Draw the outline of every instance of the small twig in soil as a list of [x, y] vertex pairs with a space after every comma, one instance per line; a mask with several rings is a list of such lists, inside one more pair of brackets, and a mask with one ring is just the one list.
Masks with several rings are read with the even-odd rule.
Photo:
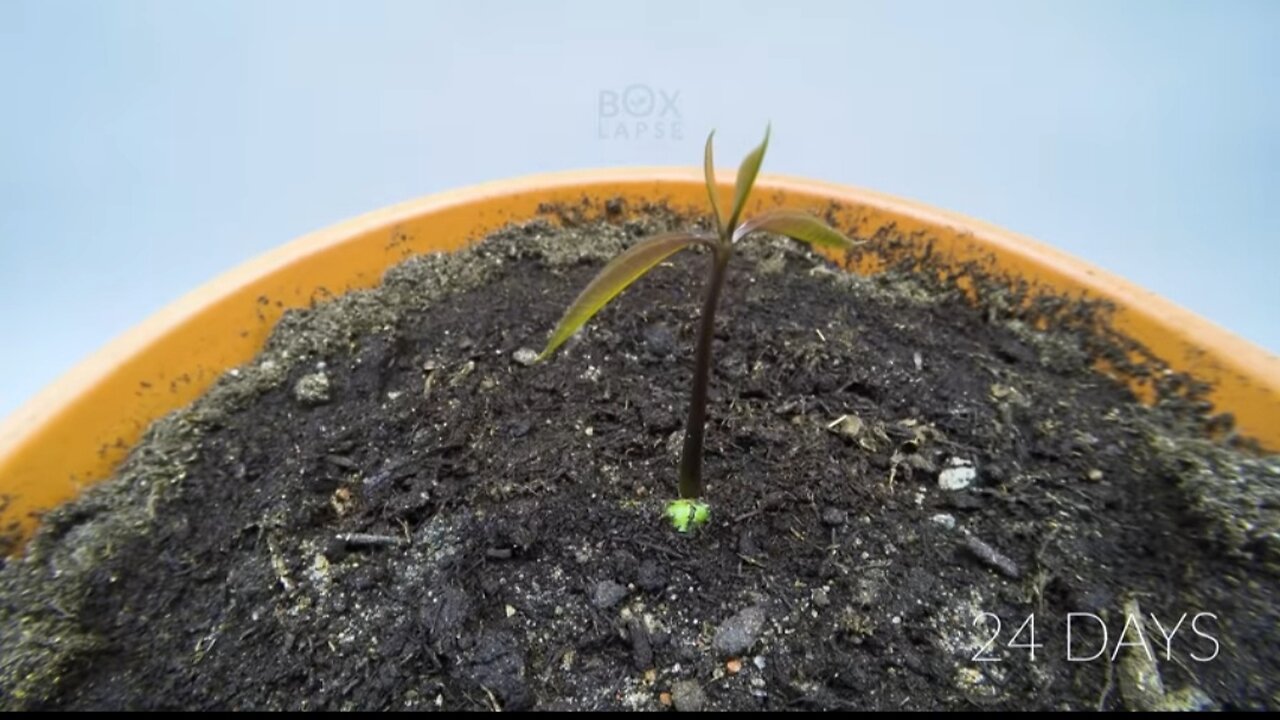
[[[464, 690], [460, 693], [467, 701], [467, 702], [474, 706], [482, 707], [486, 707], [486, 704], [482, 701], [472, 696], [471, 692]], [[486, 693], [489, 693], [489, 691], [482, 686]], [[492, 699], [492, 696], [490, 692], [490, 699]]]
[[548, 681], [555, 669], [556, 665], [561, 664], [566, 653], [573, 649], [573, 645], [561, 645], [555, 651], [551, 653], [540, 674], [540, 678], [544, 683]]
[[1050, 545], [1056, 538], [1062, 529], [1062, 525], [1054, 525], [1049, 531], [1038, 547], [1034, 555], [1034, 558], [1038, 564], [1047, 569], [1051, 569], [1045, 562], [1044, 556]]
[[361, 533], [340, 533], [335, 537], [340, 541], [352, 547], [400, 547], [409, 544], [402, 538], [389, 535], [381, 535]]
[[665, 554], [675, 559], [682, 560], [688, 560], [688, 555], [669, 548], [657, 545], [651, 544], [642, 540], [636, 539], [632, 539], [633, 543], [639, 546], [647, 549]]
[[64, 619], [71, 619], [73, 615], [58, 605], [54, 600], [44, 601], [47, 608], [53, 611]]
[[1021, 578], [1021, 570], [1015, 562], [995, 549], [984, 541], [966, 531], [963, 542], [964, 547], [985, 563], [999, 570], [1009, 577], [1016, 579]]
[[1037, 612], [1044, 612], [1044, 599], [1043, 592], [1054, 576], [1053, 569], [1045, 559], [1047, 551], [1062, 529], [1062, 525], [1054, 525], [1046, 535], [1045, 539], [1041, 542], [1033, 556], [1036, 567], [1035, 580], [1033, 588], [1036, 598]]
[[821, 399], [815, 399], [814, 401], [815, 407], [821, 410], [823, 414], [829, 416], [835, 414], [830, 405]]
[[424, 399], [429, 399], [431, 395], [434, 383], [435, 367], [427, 369], [424, 381], [423, 396]]
[[1083, 516], [1088, 517], [1092, 512], [1092, 508], [1081, 504], [1072, 500], [1060, 497], [1051, 492], [1046, 492], [1045, 497], [1052, 502], [1056, 503], [1060, 506], [1072, 509]]
[[987, 709], [998, 705], [1003, 702], [1003, 698], [999, 697], [983, 698], [967, 693], [962, 693], [961, 698], [970, 704], [978, 708]]
[[1106, 706], [1106, 702], [1110, 694], [1114, 687], [1114, 675], [1113, 664], [1109, 662], [1104, 664], [1105, 670], [1105, 681], [1097, 702], [1096, 709], [1099, 712], [1103, 712]]
[[[841, 572], [847, 575], [852, 573], [853, 571], [852, 567], [838, 560], [834, 554], [826, 559]], [[876, 563], [870, 563], [860, 567], [871, 568]], [[882, 564], [886, 567], [891, 563], [886, 562]]]

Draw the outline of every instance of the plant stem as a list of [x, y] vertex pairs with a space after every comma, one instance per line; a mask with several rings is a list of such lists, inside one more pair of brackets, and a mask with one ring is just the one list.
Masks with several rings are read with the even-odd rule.
[[697, 499], [703, 494], [702, 465], [712, 346], [717, 306], [724, 282], [727, 265], [732, 253], [732, 245], [722, 242], [716, 243], [710, 265], [706, 296], [701, 319], [692, 385], [691, 402], [679, 469], [679, 494], [682, 499]]

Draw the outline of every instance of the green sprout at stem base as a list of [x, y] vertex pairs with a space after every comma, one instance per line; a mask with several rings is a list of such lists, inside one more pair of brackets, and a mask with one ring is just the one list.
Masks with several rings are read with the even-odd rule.
[[685, 499], [671, 501], [666, 507], [665, 514], [677, 531], [685, 533], [697, 528], [706, 523], [710, 515], [710, 507], [706, 504], [695, 500]]

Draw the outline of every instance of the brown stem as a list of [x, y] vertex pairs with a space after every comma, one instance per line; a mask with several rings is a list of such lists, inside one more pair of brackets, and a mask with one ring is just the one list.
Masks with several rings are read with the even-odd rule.
[[696, 349], [690, 408], [679, 469], [679, 491], [681, 499], [697, 499], [703, 494], [702, 464], [712, 345], [716, 311], [726, 272], [726, 268], [732, 252], [732, 246], [726, 243], [716, 243], [711, 261], [705, 301], [702, 314], [698, 342]]

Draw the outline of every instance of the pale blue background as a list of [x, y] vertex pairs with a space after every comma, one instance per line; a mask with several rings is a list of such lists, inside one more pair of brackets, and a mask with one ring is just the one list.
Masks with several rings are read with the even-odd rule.
[[[88, 353], [185, 291], [273, 246], [341, 219], [422, 194], [507, 176], [580, 167], [696, 163], [706, 129], [718, 127], [722, 160], [734, 164], [771, 118], [776, 133], [766, 169], [870, 187], [961, 211], [1040, 238], [1137, 281], [1274, 350], [1280, 347], [1278, 270], [1280, 254], [1280, 2], [955, 2], [475, 2], [391, 3], [0, 0], [0, 406], [5, 414]], [[683, 140], [600, 140], [598, 97], [637, 83], [677, 95]]]

